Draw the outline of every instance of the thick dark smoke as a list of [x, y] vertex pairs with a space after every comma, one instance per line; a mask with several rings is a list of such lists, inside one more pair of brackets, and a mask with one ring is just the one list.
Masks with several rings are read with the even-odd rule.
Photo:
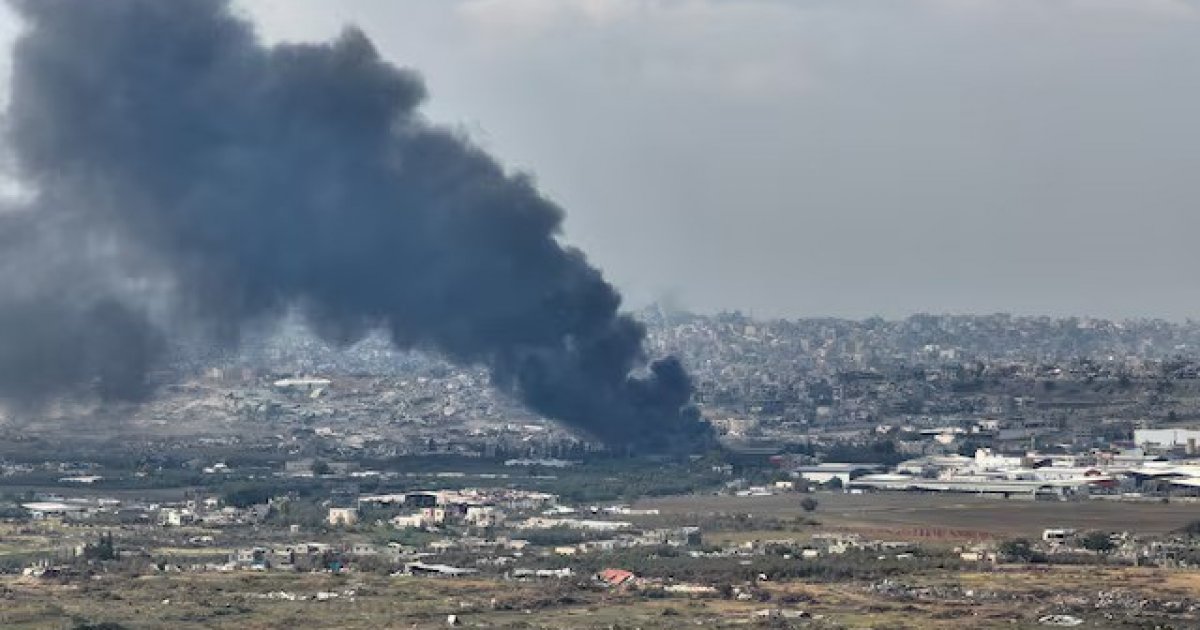
[[0, 277], [5, 282], [0, 297], [0, 398], [22, 406], [38, 402], [77, 386], [93, 386], [106, 399], [137, 399], [147, 393], [146, 372], [162, 347], [161, 338], [144, 313], [127, 305], [120, 297], [122, 289], [95, 266], [104, 257], [89, 251], [89, 244], [79, 239], [85, 232], [54, 223], [52, 213], [10, 209], [0, 217]]
[[[175, 315], [200, 319], [224, 339], [234, 339], [243, 323], [299, 306], [321, 334], [345, 343], [383, 325], [399, 347], [432, 349], [460, 362], [490, 365], [496, 382], [538, 411], [615, 443], [657, 449], [708, 439], [709, 429], [690, 405], [692, 382], [674, 358], [645, 364], [642, 326], [619, 311], [620, 297], [578, 250], [559, 244], [563, 211], [541, 196], [527, 177], [507, 174], [496, 161], [455, 133], [426, 123], [416, 109], [426, 95], [419, 76], [384, 62], [364, 34], [352, 29], [330, 44], [266, 46], [219, 0], [25, 0], [12, 3], [28, 25], [15, 50], [8, 135], [19, 173], [40, 195], [27, 214], [53, 217], [105, 242], [114, 241], [126, 268], [132, 258], [168, 287]], [[98, 378], [111, 395], [137, 390], [157, 343], [137, 303], [104, 297], [62, 306], [51, 300], [1, 306], [0, 377], [37, 354], [39, 390]], [[108, 358], [67, 365], [59, 357], [80, 352]], [[84, 331], [80, 320], [100, 327], [83, 338], [54, 331]], [[31, 328], [37, 333], [18, 342], [7, 330]], [[0, 392], [22, 391], [20, 379]]]

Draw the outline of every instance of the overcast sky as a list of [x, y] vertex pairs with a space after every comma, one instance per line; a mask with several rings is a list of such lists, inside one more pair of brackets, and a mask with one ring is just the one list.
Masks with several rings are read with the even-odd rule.
[[[739, 309], [761, 315], [905, 316], [917, 311], [1186, 318], [1200, 315], [1200, 3], [1181, 0], [403, 0], [239, 0], [237, 4], [269, 41], [326, 40], [350, 23], [362, 27], [389, 59], [422, 72], [432, 95], [425, 110], [430, 119], [460, 127], [509, 166], [533, 173], [545, 193], [568, 211], [566, 240], [581, 246], [636, 305], [658, 298], [694, 310]], [[18, 28], [7, 14], [0, 18], [0, 38], [9, 43]]]

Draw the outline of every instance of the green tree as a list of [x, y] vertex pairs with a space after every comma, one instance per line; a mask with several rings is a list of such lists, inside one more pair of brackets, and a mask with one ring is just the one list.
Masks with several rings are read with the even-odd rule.
[[106, 534], [100, 534], [95, 544], [89, 544], [84, 547], [84, 558], [91, 560], [107, 561], [116, 559], [117, 555], [111, 532]]
[[811, 512], [815, 511], [818, 506], [818, 501], [811, 497], [805, 497], [800, 503], [800, 505], [805, 512]]
[[1028, 539], [1021, 538], [1002, 541], [998, 547], [999, 553], [1005, 557], [1014, 560], [1027, 562], [1035, 559], [1036, 553]]
[[1116, 546], [1113, 542], [1109, 533], [1102, 531], [1091, 531], [1084, 535], [1080, 540], [1080, 546], [1089, 550], [1102, 553], [1106, 553], [1114, 549]]
[[263, 504], [268, 502], [274, 493], [273, 487], [268, 485], [252, 484], [240, 484], [227, 490], [222, 497], [222, 502], [233, 507], [245, 508], [257, 504]]

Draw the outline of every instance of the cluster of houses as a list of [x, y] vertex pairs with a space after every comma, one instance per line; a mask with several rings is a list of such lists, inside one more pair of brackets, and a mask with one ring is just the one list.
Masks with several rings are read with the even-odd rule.
[[387, 506], [404, 508], [407, 512], [391, 517], [391, 524], [398, 529], [432, 529], [450, 525], [462, 525], [482, 529], [488, 529], [503, 526], [510, 511], [530, 511], [557, 504], [557, 496], [548, 493], [504, 488], [427, 491], [416, 491], [396, 494], [366, 495], [358, 497], [354, 506], [331, 506], [326, 520], [330, 526], [353, 526], [358, 522], [360, 509], [365, 506]]
[[189, 499], [181, 503], [164, 505], [158, 508], [157, 521], [162, 526], [171, 527], [198, 526], [219, 527], [259, 523], [267, 517], [270, 509], [270, 504], [259, 504], [242, 507], [223, 505], [217, 496], [209, 496], [201, 498]]
[[180, 502], [160, 503], [137, 501], [123, 501], [115, 498], [99, 496], [67, 497], [57, 494], [40, 493], [33, 500], [20, 503], [20, 507], [27, 512], [32, 520], [59, 519], [65, 521], [86, 521], [104, 518], [118, 522], [147, 524], [154, 523], [164, 527], [205, 526], [226, 526], [259, 523], [266, 517], [270, 505], [265, 504], [240, 507], [225, 505], [215, 496], [192, 498]]

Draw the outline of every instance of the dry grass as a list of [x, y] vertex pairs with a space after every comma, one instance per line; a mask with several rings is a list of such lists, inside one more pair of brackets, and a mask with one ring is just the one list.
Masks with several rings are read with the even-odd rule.
[[[1038, 617], [1053, 610], [1056, 602], [1095, 593], [1099, 589], [1122, 589], [1156, 597], [1200, 596], [1200, 575], [1181, 571], [1056, 567], [956, 573], [942, 572], [904, 578], [911, 585], [960, 588], [999, 593], [997, 597], [981, 600], [953, 596], [918, 599], [888, 597], [868, 590], [863, 583], [761, 583], [758, 588], [771, 594], [770, 603], [678, 597], [649, 600], [639, 594], [483, 579], [455, 580], [300, 574], [227, 574], [167, 575], [139, 578], [108, 577], [67, 586], [34, 579], [0, 579], [0, 628], [61, 629], [82, 621], [115, 621], [129, 628], [275, 628], [300, 627], [377, 628], [445, 627], [446, 614], [458, 614], [465, 625], [507, 628], [605, 628], [615, 625], [640, 628], [733, 627], [751, 623], [755, 609], [778, 608], [807, 611], [818, 617], [814, 627], [839, 628], [1033, 628]], [[304, 600], [267, 599], [261, 595], [282, 591], [309, 598]], [[326, 602], [312, 599], [320, 591], [340, 593]]]
[[807, 515], [799, 505], [802, 494], [785, 494], [763, 497], [710, 496], [706, 495], [666, 497], [641, 501], [636, 506], [658, 508], [665, 514], [750, 514], [761, 517], [790, 518], [809, 515], [822, 523], [822, 529], [844, 529], [916, 538], [971, 539], [986, 537], [1038, 536], [1044, 528], [1071, 527], [1082, 530], [1095, 529], [1144, 533], [1162, 533], [1177, 529], [1200, 517], [1200, 508], [1193, 504], [1128, 503], [1104, 501], [1057, 502], [991, 498], [972, 495], [945, 495], [902, 493], [855, 494], [819, 493], [814, 496], [821, 502], [816, 512]]

